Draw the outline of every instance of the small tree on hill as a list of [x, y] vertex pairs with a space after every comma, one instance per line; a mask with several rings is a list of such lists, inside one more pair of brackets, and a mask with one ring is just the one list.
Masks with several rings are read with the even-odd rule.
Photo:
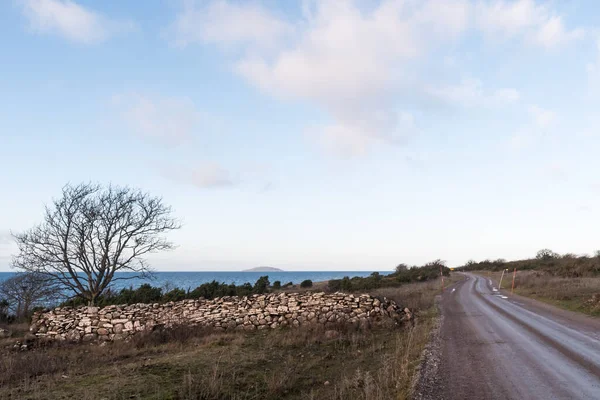
[[400, 273], [406, 272], [408, 270], [408, 266], [406, 264], [402, 263], [395, 268], [395, 273], [399, 274]]
[[551, 250], [549, 249], [543, 249], [538, 251], [536, 255], [536, 259], [543, 260], [548, 260], [552, 259], [557, 258], [558, 255]]
[[266, 293], [270, 284], [268, 276], [261, 276], [256, 282], [253, 288], [253, 292], [257, 294], [259, 294]]
[[[150, 271], [144, 256], [154, 252], [173, 249], [173, 244], [165, 239], [162, 234], [178, 229], [181, 225], [171, 217], [171, 209], [163, 204], [161, 199], [131, 188], [109, 186], [105, 188], [92, 184], [82, 184], [75, 186], [67, 185], [63, 188], [62, 196], [46, 207], [43, 222], [28, 231], [14, 236], [20, 253], [11, 262], [16, 269], [40, 274], [93, 305], [98, 297], [115, 281], [146, 276]], [[118, 275], [117, 272], [131, 272], [125, 275]]]

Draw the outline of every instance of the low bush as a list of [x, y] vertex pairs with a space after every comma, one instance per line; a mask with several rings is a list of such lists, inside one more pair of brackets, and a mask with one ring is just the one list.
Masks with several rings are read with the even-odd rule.
[[[201, 298], [210, 299], [227, 296], [248, 296], [254, 294], [260, 294], [268, 292], [269, 283], [268, 276], [262, 276], [255, 282], [254, 286], [249, 283], [245, 283], [241, 285], [229, 284], [222, 283], [215, 281], [204, 283], [189, 292], [179, 288], [176, 288], [164, 293], [162, 289], [158, 287], [154, 287], [149, 284], [144, 284], [135, 289], [131, 288], [126, 288], [122, 289], [118, 292], [108, 291], [97, 299], [96, 305], [102, 307], [109, 305], [124, 304], [147, 303], [160, 303], [190, 299], [197, 299]], [[87, 304], [85, 300], [80, 298], [73, 298], [63, 303], [62, 306], [70, 306], [75, 307]]]
[[420, 282], [437, 279], [442, 272], [444, 276], [448, 276], [450, 271], [441, 260], [437, 260], [420, 267], [414, 266], [410, 268], [404, 268], [405, 264], [401, 264], [402, 267], [396, 268], [395, 272], [388, 275], [382, 275], [378, 272], [373, 272], [369, 277], [353, 277], [351, 278], [347, 276], [341, 279], [328, 280], [328, 290], [333, 292], [338, 291], [350, 292], [353, 291], [369, 291], [380, 288], [389, 287], [397, 287], [407, 283]]
[[309, 288], [313, 286], [313, 284], [312, 280], [305, 280], [301, 282], [300, 287], [305, 288]]
[[553, 276], [567, 278], [580, 278], [600, 276], [600, 257], [579, 256], [569, 253], [562, 256], [548, 249], [543, 249], [536, 254], [535, 258], [512, 261], [507, 261], [503, 259], [493, 260], [486, 260], [478, 262], [470, 261], [458, 268], [464, 271], [475, 271], [479, 270], [496, 271], [501, 271], [505, 269], [512, 271], [516, 268], [519, 271], [526, 271], [530, 270], [543, 272]]

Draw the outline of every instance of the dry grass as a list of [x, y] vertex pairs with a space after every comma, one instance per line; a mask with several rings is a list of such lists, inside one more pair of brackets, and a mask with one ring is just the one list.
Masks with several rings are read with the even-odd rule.
[[[407, 307], [412, 310], [428, 310], [434, 306], [434, 302], [435, 296], [441, 292], [441, 283], [439, 279], [436, 280], [420, 283], [416, 283], [404, 285], [396, 288], [383, 288], [377, 289], [371, 292], [373, 295], [386, 297], [393, 300], [398, 304], [404, 307]], [[444, 286], [447, 287], [458, 281], [463, 279], [461, 275], [452, 273], [449, 277], [444, 277]]]
[[416, 323], [409, 326], [361, 328], [345, 325], [325, 329], [319, 326], [248, 333], [240, 332], [223, 332], [185, 328], [136, 337], [130, 342], [117, 342], [104, 345], [40, 344], [34, 350], [24, 352], [0, 349], [0, 399], [129, 399], [133, 398], [154, 399], [357, 399], [372, 400], [409, 398], [410, 384], [437, 314], [433, 305], [435, 295], [439, 292], [439, 282], [428, 282], [378, 290], [376, 294], [394, 299], [404, 306], [420, 309]]
[[[569, 310], [576, 311], [595, 316], [600, 316], [600, 277], [574, 278], [558, 277], [542, 271], [518, 271], [515, 281], [515, 287], [514, 292], [517, 294], [530, 297], [556, 305]], [[502, 287], [510, 291], [512, 284], [512, 272], [504, 276]], [[502, 272], [493, 272], [490, 276], [498, 282]], [[489, 276], [490, 272], [480, 272], [481, 275]]]

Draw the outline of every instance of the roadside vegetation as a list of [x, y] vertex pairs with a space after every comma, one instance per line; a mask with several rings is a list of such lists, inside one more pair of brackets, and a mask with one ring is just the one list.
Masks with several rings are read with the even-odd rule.
[[[154, 287], [150, 284], [118, 290], [112, 290], [116, 281], [133, 277], [147, 277], [151, 272], [144, 255], [172, 249], [174, 245], [164, 235], [181, 227], [161, 198], [126, 187], [80, 184], [64, 186], [61, 196], [46, 207], [41, 224], [14, 236], [19, 251], [11, 264], [20, 274], [0, 286], [0, 398], [29, 399], [256, 399], [353, 399], [378, 400], [408, 397], [414, 373], [437, 316], [434, 299], [440, 290], [440, 275], [453, 279], [444, 263], [437, 260], [420, 267], [401, 264], [389, 275], [374, 273], [365, 278], [351, 277], [325, 282], [304, 281], [299, 284], [270, 282], [268, 276], [262, 276], [253, 284], [234, 285], [213, 281], [191, 289]], [[61, 304], [73, 306], [171, 302], [177, 300], [259, 294], [279, 291], [319, 290], [369, 293], [390, 298], [403, 307], [409, 307], [415, 318], [405, 325], [373, 326], [303, 326], [299, 328], [249, 332], [235, 332], [184, 326], [134, 335], [130, 340], [100, 343], [45, 342], [27, 336], [28, 320], [35, 309], [49, 307], [59, 302], [58, 298], [70, 293], [70, 298]], [[126, 277], [116, 272], [130, 272]]]
[[[438, 278], [422, 282], [377, 288], [369, 293], [390, 298], [414, 310], [416, 315], [414, 323], [403, 326], [365, 327], [361, 328], [344, 325], [332, 327], [307, 327], [251, 332], [227, 332], [193, 328], [180, 328], [136, 336], [129, 342], [116, 342], [103, 345], [94, 344], [38, 343], [28, 351], [13, 350], [11, 344], [25, 333], [27, 325], [13, 326], [13, 338], [0, 339], [0, 398], [39, 399], [77, 398], [82, 399], [127, 399], [131, 398], [162, 399], [360, 399], [366, 400], [408, 398], [412, 379], [419, 364], [420, 355], [428, 340], [437, 315], [433, 300], [440, 290], [440, 282]], [[450, 276], [448, 282], [461, 278]]]
[[[389, 287], [396, 288], [414, 282], [423, 282], [438, 279], [441, 274], [448, 276], [450, 271], [441, 260], [437, 260], [421, 266], [414, 266], [410, 268], [403, 264], [399, 265], [393, 273], [386, 275], [375, 272], [367, 277], [350, 277], [322, 282], [314, 283], [310, 280], [305, 280], [298, 285], [294, 285], [290, 282], [282, 286], [280, 280], [271, 283], [268, 276], [262, 276], [254, 284], [246, 283], [238, 285], [215, 281], [205, 283], [192, 290], [188, 289], [156, 287], [146, 283], [136, 288], [124, 288], [118, 291], [114, 291], [109, 288], [95, 299], [95, 304], [100, 307], [119, 304], [152, 303], [161, 303], [191, 299], [213, 299], [217, 297], [232, 296], [248, 296], [254, 294], [262, 294], [281, 290], [290, 291], [322, 290], [328, 292], [361, 292]], [[87, 300], [78, 295], [60, 304], [64, 306], [79, 306], [87, 304]]]
[[500, 260], [476, 262], [472, 261], [463, 266], [458, 270], [478, 272], [492, 277], [498, 282], [503, 270], [507, 269], [502, 286], [510, 290], [512, 285], [512, 274], [515, 268], [517, 269], [514, 293], [530, 297], [559, 306], [563, 308], [584, 313], [593, 316], [600, 316], [600, 251], [593, 256], [568, 254], [560, 255], [548, 249], [538, 251], [535, 258], [525, 260], [511, 261]]
[[349, 292], [371, 290], [388, 287], [399, 287], [406, 283], [423, 282], [439, 278], [442, 273], [445, 276], [449, 276], [450, 270], [442, 260], [436, 260], [421, 266], [415, 266], [409, 267], [405, 264], [401, 264], [397, 266], [394, 272], [388, 275], [382, 275], [377, 272], [372, 273], [369, 277], [345, 277], [342, 279], [328, 281], [327, 288], [331, 291], [344, 291]]

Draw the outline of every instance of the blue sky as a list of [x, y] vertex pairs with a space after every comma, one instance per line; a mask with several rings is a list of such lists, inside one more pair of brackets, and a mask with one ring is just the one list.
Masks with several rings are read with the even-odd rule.
[[107, 1], [17, 0], [0, 3], [0, 156], [3, 172], [0, 176], [0, 270], [7, 270], [14, 248], [9, 235], [39, 223], [43, 208], [67, 182], [89, 181], [130, 185], [164, 197], [185, 225], [171, 237], [180, 246], [173, 252], [152, 257], [152, 265], [159, 270], [216, 270], [268, 265], [291, 269], [390, 269], [399, 263], [420, 264], [439, 257], [456, 266], [470, 259], [529, 257], [541, 248], [581, 254], [598, 250], [600, 117], [600, 6], [596, 1], [468, 0], [298, 1], [173, 0], [138, 2]]

